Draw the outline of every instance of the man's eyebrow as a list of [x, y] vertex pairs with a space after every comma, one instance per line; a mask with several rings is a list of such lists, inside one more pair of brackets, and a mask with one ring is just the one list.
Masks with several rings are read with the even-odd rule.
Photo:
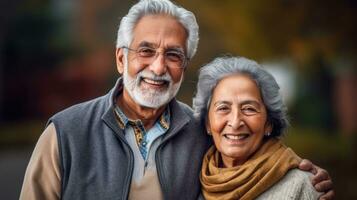
[[173, 46], [168, 46], [168, 49], [176, 49], [183, 50], [183, 47], [182, 47], [178, 45], [171, 45]]
[[[143, 41], [139, 43], [139, 47], [143, 47], [158, 48], [156, 47], [158, 46], [153, 43], [151, 43], [147, 41]], [[171, 45], [173, 46], [168, 46], [168, 47], [164, 49], [169, 50], [174, 50], [179, 51], [183, 53], [184, 53], [184, 49], [181, 46], [177, 45]]]
[[180, 46], [170, 46], [166, 49], [169, 50], [173, 50], [178, 51], [182, 53], [185, 53], [184, 49]]
[[139, 43], [139, 47], [148, 47], [155, 48], [155, 44], [145, 41], [143, 41]]

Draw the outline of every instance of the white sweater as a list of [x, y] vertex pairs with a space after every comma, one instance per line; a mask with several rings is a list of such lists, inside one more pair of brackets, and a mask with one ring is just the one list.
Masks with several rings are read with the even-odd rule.
[[273, 185], [273, 186], [256, 198], [258, 200], [312, 200], [316, 200], [321, 194], [316, 191], [312, 185], [310, 178], [311, 174], [307, 172], [297, 169], [292, 169], [278, 182]]

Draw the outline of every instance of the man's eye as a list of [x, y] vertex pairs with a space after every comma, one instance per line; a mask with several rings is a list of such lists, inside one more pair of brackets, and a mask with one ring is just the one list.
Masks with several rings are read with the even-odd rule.
[[165, 54], [168, 60], [169, 59], [170, 61], [177, 62], [181, 62], [183, 60], [183, 56], [178, 52], [170, 51], [168, 52], [165, 53]]
[[155, 55], [156, 53], [157, 52], [153, 49], [149, 48], [141, 48], [137, 50], [139, 51], [138, 52], [139, 56], [144, 57], [150, 57]]

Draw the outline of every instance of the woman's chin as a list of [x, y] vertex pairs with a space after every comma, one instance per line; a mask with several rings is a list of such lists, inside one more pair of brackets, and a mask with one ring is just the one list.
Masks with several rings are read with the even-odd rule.
[[236, 165], [234, 166], [243, 164], [248, 156], [248, 152], [245, 151], [240, 149], [227, 149], [222, 152], [221, 151], [221, 156], [224, 163], [225, 161], [225, 165], [227, 165], [226, 161], [227, 162], [232, 163], [228, 165], [232, 165], [232, 164]]

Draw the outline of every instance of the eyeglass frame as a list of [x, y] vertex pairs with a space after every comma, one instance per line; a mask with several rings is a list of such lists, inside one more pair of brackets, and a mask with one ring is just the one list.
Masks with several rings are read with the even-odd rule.
[[[139, 50], [142, 49], [147, 49], [155, 51], [155, 53], [153, 56], [152, 54], [153, 60], [150, 64], [157, 58], [160, 53], [164, 53], [163, 54], [165, 61], [166, 62], [167, 62], [166, 60], [167, 58], [166, 53], [171, 52], [171, 53], [174, 52], [182, 57], [182, 63], [180, 67], [173, 67], [168, 65], [169, 68], [174, 68], [185, 69], [190, 59], [188, 58], [187, 57], [183, 52], [176, 50], [168, 49], [170, 50], [164, 50], [163, 52], [157, 51], [157, 48], [148, 47], [146, 46], [140, 47], [136, 49], [133, 49], [126, 46], [122, 46], [121, 48], [126, 49], [130, 51], [134, 51], [137, 56], [138, 57], [142, 59], [148, 58], [149, 56], [146, 57], [141, 55], [140, 54]], [[174, 62], [173, 60], [172, 62]]]

